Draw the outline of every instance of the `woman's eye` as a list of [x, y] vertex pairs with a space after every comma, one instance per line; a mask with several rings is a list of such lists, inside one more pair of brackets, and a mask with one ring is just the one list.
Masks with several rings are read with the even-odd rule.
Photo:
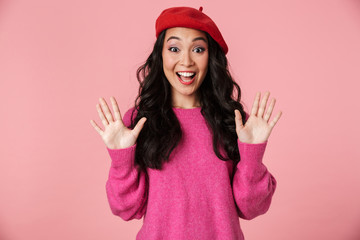
[[204, 49], [206, 48], [199, 47], [197, 48], [195, 48], [194, 51], [198, 53], [200, 53], [206, 50]]
[[168, 49], [172, 52], [177, 52], [178, 49], [175, 47], [171, 47]]

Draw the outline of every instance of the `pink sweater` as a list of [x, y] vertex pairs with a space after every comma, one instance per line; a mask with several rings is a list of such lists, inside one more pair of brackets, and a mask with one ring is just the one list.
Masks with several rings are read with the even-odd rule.
[[[183, 137], [180, 143], [170, 155], [171, 161], [163, 165], [163, 170], [156, 170], [148, 168], [148, 179], [144, 172], [138, 172], [134, 166], [134, 159], [136, 144], [130, 147], [122, 149], [107, 149], [112, 161], [106, 186], [107, 197], [112, 213], [127, 221], [144, 217], [142, 226], [136, 237], [137, 240], [150, 240], [169, 239], [173, 240], [192, 239], [207, 240], [211, 239], [242, 240], [244, 236], [240, 227], [239, 217], [249, 220], [267, 212], [269, 208], [277, 184], [275, 179], [262, 162], [263, 157], [267, 142], [256, 144], [250, 144], [237, 141], [241, 160], [237, 165], [233, 176], [233, 161], [223, 161], [217, 158], [212, 148], [212, 137], [199, 108], [189, 109], [172, 108], [180, 122], [183, 133]], [[124, 114], [123, 121], [126, 126], [130, 125], [131, 108]], [[221, 148], [222, 155], [226, 156]]]

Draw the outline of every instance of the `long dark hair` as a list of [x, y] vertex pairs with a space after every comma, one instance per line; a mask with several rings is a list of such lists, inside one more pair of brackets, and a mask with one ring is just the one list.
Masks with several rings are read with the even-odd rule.
[[[136, 73], [140, 85], [138, 95], [135, 101], [135, 106], [131, 116], [131, 123], [130, 127], [133, 128], [140, 119], [145, 116], [147, 119], [137, 139], [137, 146], [135, 152], [135, 161], [139, 171], [146, 170], [146, 167], [161, 170], [163, 161], [168, 162], [170, 154], [178, 144], [182, 136], [180, 124], [172, 108], [171, 90], [171, 86], [164, 73], [163, 68], [162, 51], [166, 30], [160, 33], [155, 43], [153, 50], [145, 63], [138, 68]], [[237, 83], [233, 80], [229, 71], [227, 59], [219, 44], [205, 31], [208, 41], [208, 49], [209, 53], [208, 66], [208, 71], [198, 91], [200, 97], [201, 111], [213, 136], [213, 149], [217, 157], [223, 161], [232, 160], [236, 163], [240, 161], [235, 128], [234, 109], [240, 110], [244, 125], [246, 115], [240, 102], [241, 96], [241, 90]], [[222, 156], [218, 147], [223, 147], [228, 156]], [[237, 94], [233, 96], [234, 88], [237, 90]], [[135, 110], [137, 113], [134, 119]]]

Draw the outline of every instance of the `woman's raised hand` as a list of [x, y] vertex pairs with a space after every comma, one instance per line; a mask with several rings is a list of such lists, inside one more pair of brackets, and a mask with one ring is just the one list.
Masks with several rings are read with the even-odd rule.
[[250, 115], [244, 126], [242, 123], [242, 119], [239, 110], [235, 110], [235, 117], [236, 131], [238, 138], [240, 142], [255, 144], [264, 142], [268, 139], [273, 128], [279, 119], [282, 114], [281, 110], [271, 122], [269, 122], [270, 117], [272, 113], [276, 100], [273, 98], [265, 115], [264, 114], [265, 109], [270, 92], [266, 92], [259, 108], [260, 97], [261, 93], [259, 91], [256, 95]]
[[100, 104], [97, 104], [96, 107], [105, 129], [103, 131], [92, 119], [90, 122], [94, 128], [101, 136], [106, 146], [111, 149], [120, 149], [129, 147], [135, 144], [138, 136], [145, 123], [146, 119], [145, 117], [141, 118], [133, 129], [129, 129], [124, 125], [118, 105], [115, 98], [111, 96], [111, 100], [115, 117], [115, 120], [113, 117], [106, 102], [103, 98], [99, 98]]

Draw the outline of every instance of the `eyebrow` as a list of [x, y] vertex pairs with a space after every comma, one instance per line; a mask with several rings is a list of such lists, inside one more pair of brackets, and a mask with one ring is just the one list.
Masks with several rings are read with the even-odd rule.
[[[206, 39], [202, 37], [199, 37], [195, 38], [191, 41], [194, 42], [198, 40], [202, 40], [206, 43], [207, 43]], [[182, 40], [181, 39], [181, 38], [174, 36], [172, 36], [168, 38], [167, 41], [167, 42], [172, 39]]]

